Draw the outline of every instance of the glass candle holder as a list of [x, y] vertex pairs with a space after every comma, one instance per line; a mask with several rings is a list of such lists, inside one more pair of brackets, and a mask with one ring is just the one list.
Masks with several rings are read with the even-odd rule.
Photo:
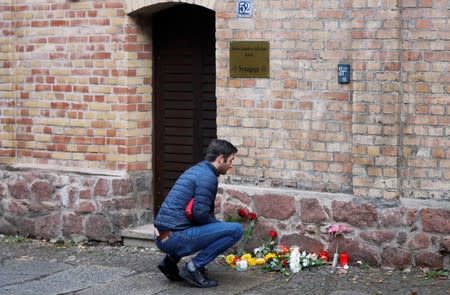
[[342, 252], [339, 257], [340, 259], [340, 264], [343, 268], [346, 265], [348, 265], [348, 253], [344, 252]]

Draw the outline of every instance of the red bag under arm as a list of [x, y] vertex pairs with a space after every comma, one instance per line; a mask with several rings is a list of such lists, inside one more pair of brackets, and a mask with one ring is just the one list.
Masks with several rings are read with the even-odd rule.
[[194, 198], [192, 198], [188, 203], [185, 209], [185, 213], [188, 218], [188, 219], [192, 221], [192, 211], [194, 203]]

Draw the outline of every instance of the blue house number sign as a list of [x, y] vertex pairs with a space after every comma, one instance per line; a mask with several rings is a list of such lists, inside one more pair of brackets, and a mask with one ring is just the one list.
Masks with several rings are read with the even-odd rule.
[[251, 0], [237, 0], [237, 8], [236, 6], [237, 17], [245, 17], [249, 18], [252, 17], [253, 7], [253, 1]]

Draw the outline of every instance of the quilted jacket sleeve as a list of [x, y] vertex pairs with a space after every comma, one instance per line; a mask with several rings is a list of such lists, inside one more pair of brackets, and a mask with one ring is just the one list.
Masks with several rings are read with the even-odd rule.
[[210, 163], [204, 162], [205, 165], [210, 165], [209, 169], [205, 170], [208, 173], [203, 173], [196, 178], [193, 212], [193, 223], [201, 225], [210, 223], [218, 221], [213, 217], [215, 198], [217, 193], [218, 179], [215, 170]]

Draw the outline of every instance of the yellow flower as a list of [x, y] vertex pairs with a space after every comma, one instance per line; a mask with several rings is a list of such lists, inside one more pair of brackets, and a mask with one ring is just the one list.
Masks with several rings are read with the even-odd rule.
[[254, 266], [257, 265], [257, 259], [253, 258], [250, 258], [248, 261], [248, 262], [250, 266]]
[[267, 261], [263, 258], [256, 258], [255, 261], [256, 265], [262, 265]]
[[274, 253], [270, 253], [266, 254], [264, 258], [266, 261], [272, 258], [275, 258], [277, 255]]
[[226, 256], [226, 263], [230, 265], [234, 263], [234, 260], [236, 256], [232, 254], [228, 254], [230, 255]]
[[252, 258], [251, 254], [247, 254], [249, 253], [245, 254], [240, 258], [243, 260], [247, 260], [248, 261]]

